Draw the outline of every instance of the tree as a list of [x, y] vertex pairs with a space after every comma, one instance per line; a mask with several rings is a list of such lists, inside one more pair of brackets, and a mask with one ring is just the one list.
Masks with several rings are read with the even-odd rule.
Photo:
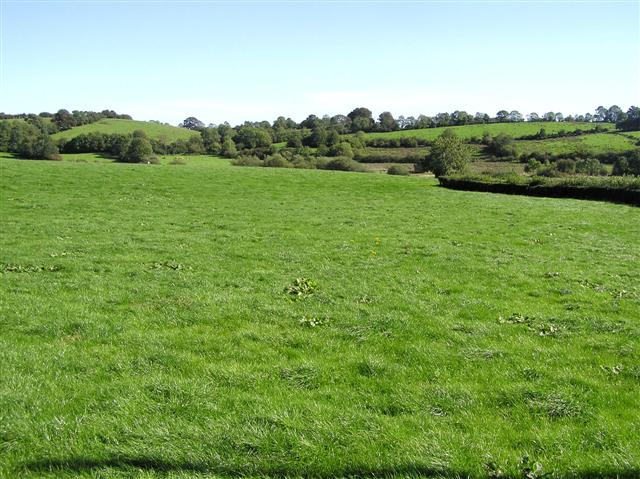
[[187, 129], [194, 130], [199, 130], [203, 128], [205, 126], [203, 122], [192, 116], [185, 119], [179, 126]]
[[456, 125], [465, 125], [471, 122], [472, 118], [466, 111], [462, 111], [456, 110], [451, 114], [451, 118], [452, 122]]
[[596, 109], [594, 117], [594, 121], [599, 122], [604, 122], [607, 116], [607, 109], [602, 106], [600, 106]]
[[237, 151], [236, 146], [234, 142], [231, 138], [232, 137], [226, 137], [223, 142], [222, 145], [222, 150], [221, 154], [226, 157], [231, 158], [235, 158], [233, 157], [237, 156]]
[[375, 123], [372, 116], [372, 112], [368, 109], [363, 107], [358, 107], [360, 108], [356, 108], [347, 115], [351, 120], [351, 124], [350, 128], [352, 132], [363, 131], [367, 132], [373, 130]]
[[543, 121], [550, 122], [556, 121], [555, 120], [555, 113], [551, 111], [546, 113], [543, 116]]
[[351, 119], [344, 115], [336, 115], [330, 118], [330, 125], [340, 134], [344, 134], [348, 132], [350, 127]]
[[488, 114], [480, 112], [476, 112], [475, 116], [474, 117], [474, 122], [479, 124], [484, 123], [489, 123], [490, 118]]
[[429, 155], [423, 165], [427, 169], [432, 171], [437, 177], [463, 171], [471, 159], [471, 149], [451, 130], [445, 130], [435, 141], [432, 147]]
[[555, 120], [556, 122], [560, 122], [564, 121], [563, 113], [559, 112], [555, 114]]
[[120, 158], [122, 161], [132, 163], [146, 162], [153, 153], [153, 149], [149, 140], [144, 132], [140, 130], [136, 130], [133, 134], [132, 139], [127, 148], [123, 157]]
[[519, 122], [523, 121], [523, 115], [518, 111], [515, 110], [510, 112], [508, 116], [508, 120], [511, 122]]
[[622, 120], [625, 115], [621, 108], [617, 105], [613, 105], [608, 109], [605, 117], [605, 121], [613, 123], [615, 123], [621, 120]]
[[216, 155], [220, 153], [221, 145], [221, 139], [217, 129], [213, 128], [204, 128], [200, 130], [200, 134], [202, 139], [203, 146], [207, 154]]
[[531, 112], [527, 117], [527, 120], [530, 122], [538, 122], [541, 120], [539, 115], [535, 112]]
[[626, 118], [621, 120], [616, 123], [616, 128], [624, 130], [640, 130], [640, 108], [636, 106], [631, 106], [628, 110], [626, 114]]
[[55, 124], [58, 130], [66, 130], [71, 128], [75, 126], [75, 122], [73, 117], [68, 110], [64, 109], [60, 109], [59, 111], [55, 113], [53, 117], [53, 121]]
[[353, 158], [354, 154], [351, 144], [349, 142], [343, 141], [332, 146], [329, 151], [331, 156], [340, 156], [344, 157]]
[[496, 137], [492, 138], [487, 147], [487, 151], [492, 154], [498, 157], [515, 156], [515, 149], [513, 137], [509, 135], [504, 133], [499, 133]]
[[509, 112], [505, 110], [501, 110], [496, 113], [496, 120], [499, 122], [505, 122], [508, 120]]
[[266, 147], [270, 146], [272, 142], [272, 138], [269, 132], [265, 129], [252, 126], [242, 126], [238, 131], [235, 140], [236, 143], [241, 144], [245, 148], [249, 148]]
[[392, 131], [397, 130], [398, 126], [393, 116], [390, 112], [384, 112], [379, 115], [378, 122], [378, 129], [381, 131]]
[[301, 131], [297, 130], [290, 130], [288, 134], [287, 142], [287, 146], [290, 147], [294, 148], [298, 148], [302, 147], [302, 135]]

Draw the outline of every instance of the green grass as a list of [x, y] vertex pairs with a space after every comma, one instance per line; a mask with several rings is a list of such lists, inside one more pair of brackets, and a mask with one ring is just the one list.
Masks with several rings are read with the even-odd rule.
[[538, 152], [556, 154], [572, 153], [581, 149], [593, 154], [602, 154], [610, 152], [621, 152], [635, 149], [637, 147], [631, 139], [620, 134], [612, 133], [602, 133], [596, 134], [573, 137], [560, 138], [556, 139], [519, 141], [515, 143], [516, 148], [519, 153], [527, 153]]
[[367, 133], [366, 138], [395, 138], [414, 137], [429, 140], [434, 140], [445, 130], [450, 128], [454, 130], [458, 136], [465, 139], [469, 139], [475, 137], [481, 138], [485, 131], [495, 136], [500, 133], [505, 133], [515, 137], [534, 135], [542, 128], [546, 129], [547, 134], [555, 133], [561, 130], [572, 131], [576, 129], [589, 130], [594, 128], [598, 125], [606, 129], [614, 129], [615, 125], [607, 123], [560, 123], [550, 122], [536, 123], [522, 122], [520, 123], [502, 123], [471, 125], [467, 125], [455, 127], [434, 128], [414, 130], [408, 130], [380, 133]]
[[142, 130], [146, 132], [149, 137], [156, 138], [164, 136], [169, 141], [174, 141], [180, 139], [187, 139], [191, 136], [199, 134], [190, 130], [173, 126], [149, 122], [132, 120], [116, 119], [104, 119], [97, 122], [77, 127], [57, 133], [51, 136], [54, 139], [64, 138], [68, 139], [83, 134], [98, 132], [108, 134], [118, 133], [123, 134], [132, 133], [136, 130]]
[[[494, 465], [510, 477], [522, 477], [524, 455], [558, 477], [634, 477], [640, 474], [640, 280], [640, 209], [598, 202], [497, 195], [447, 190], [424, 178], [305, 170], [231, 167], [225, 159], [189, 156], [186, 165], [134, 165], [100, 162], [0, 160], [2, 196], [0, 204], [2, 280], [0, 322], [0, 478], [71, 478], [280, 476], [392, 476], [485, 477]], [[285, 291], [298, 278], [310, 278], [318, 289], [297, 300]]]

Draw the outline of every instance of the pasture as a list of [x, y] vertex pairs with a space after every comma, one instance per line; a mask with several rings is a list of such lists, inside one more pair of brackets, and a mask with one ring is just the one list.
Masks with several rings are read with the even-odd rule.
[[427, 178], [306, 170], [236, 167], [217, 157], [187, 157], [185, 165], [118, 164], [90, 155], [67, 156], [60, 162], [15, 160], [0, 157], [1, 204], [0, 425], [0, 477], [64, 478], [291, 476], [531, 477], [542, 472], [565, 478], [639, 477], [640, 473], [640, 209], [592, 201], [548, 199], [446, 190]]
[[452, 127], [445, 127], [411, 130], [402, 130], [390, 132], [376, 133], [366, 133], [365, 137], [369, 139], [378, 138], [402, 138], [413, 137], [433, 141], [447, 129], [453, 129], [459, 137], [468, 140], [474, 138], [481, 138], [484, 133], [488, 132], [493, 136], [503, 133], [516, 138], [523, 136], [535, 135], [542, 127], [548, 135], [563, 131], [569, 132], [578, 129], [585, 131], [594, 129], [597, 125], [604, 129], [611, 130], [615, 128], [613, 124], [607, 123], [553, 122], [519, 122], [517, 123], [502, 123], [476, 124]]
[[113, 134], [130, 134], [137, 130], [142, 130], [151, 138], [159, 138], [163, 137], [168, 141], [173, 141], [181, 139], [186, 139], [199, 133], [194, 131], [169, 125], [151, 122], [133, 120], [117, 119], [103, 119], [96, 122], [76, 127], [50, 135], [55, 140], [62, 138], [69, 139], [82, 134], [94, 133]]
[[525, 140], [515, 142], [517, 153], [531, 153], [535, 152], [548, 153], [556, 155], [569, 154], [581, 151], [587, 152], [594, 155], [629, 151], [637, 148], [636, 143], [632, 136], [627, 133], [623, 134], [617, 133], [600, 133], [573, 137], [557, 138], [542, 140]]

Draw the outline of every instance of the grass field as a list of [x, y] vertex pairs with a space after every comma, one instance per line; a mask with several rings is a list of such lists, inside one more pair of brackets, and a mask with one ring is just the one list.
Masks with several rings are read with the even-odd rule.
[[562, 130], [569, 132], [577, 129], [588, 130], [595, 128], [597, 125], [609, 130], [614, 129], [614, 125], [609, 123], [577, 123], [569, 122], [565, 123], [545, 122], [522, 122], [518, 123], [503, 123], [468, 125], [453, 127], [434, 128], [414, 130], [405, 130], [381, 133], [367, 133], [366, 138], [399, 138], [412, 137], [421, 138], [427, 140], [435, 140], [445, 129], [453, 129], [459, 137], [466, 139], [475, 138], [473, 137], [481, 138], [484, 132], [488, 132], [494, 136], [501, 133], [506, 133], [516, 138], [522, 136], [534, 135], [542, 128], [546, 129], [547, 134], [552, 134]]
[[189, 156], [186, 165], [132, 165], [98, 161], [23, 161], [0, 158], [1, 175], [0, 430], [0, 478], [47, 478], [352, 476], [473, 477], [524, 477], [533, 462], [559, 478], [628, 478], [640, 476], [640, 277], [640, 210], [634, 207], [588, 201], [547, 199], [445, 190], [426, 178], [303, 170], [231, 167], [226, 160]]
[[191, 136], [199, 134], [198, 133], [187, 129], [161, 124], [149, 122], [133, 120], [115, 119], [104, 119], [94, 123], [84, 125], [60, 132], [52, 135], [53, 139], [65, 138], [69, 139], [82, 134], [97, 132], [108, 134], [113, 134], [118, 133], [123, 134], [132, 133], [136, 130], [142, 130], [146, 132], [149, 137], [156, 138], [163, 136], [169, 141], [174, 141], [180, 139], [187, 139]]
[[571, 153], [575, 152], [581, 149], [593, 154], [601, 154], [609, 152], [619, 152], [631, 150], [637, 148], [633, 140], [620, 134], [610, 133], [602, 133], [582, 136], [542, 140], [528, 140], [515, 142], [516, 150], [520, 153], [527, 153], [536, 152], [556, 154]]

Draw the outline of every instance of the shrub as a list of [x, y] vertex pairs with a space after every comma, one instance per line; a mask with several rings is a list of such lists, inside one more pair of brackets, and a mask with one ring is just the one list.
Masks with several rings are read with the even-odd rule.
[[151, 144], [145, 135], [138, 134], [140, 131], [136, 131], [124, 154], [120, 156], [120, 160], [124, 162], [135, 163], [147, 162], [152, 157], [153, 151]]
[[463, 171], [465, 170], [471, 158], [471, 150], [452, 130], [448, 129], [443, 132], [437, 139], [432, 147], [429, 155], [423, 164], [424, 168], [433, 172], [436, 176], [440, 176]]
[[337, 157], [332, 159], [322, 166], [323, 169], [331, 170], [363, 172], [367, 170], [361, 164], [354, 160], [350, 158], [346, 157]]
[[264, 165], [262, 165], [266, 167], [285, 168], [289, 168], [293, 165], [288, 161], [280, 154], [276, 154], [269, 156], [264, 160]]
[[392, 165], [387, 171], [387, 174], [392, 175], [406, 176], [410, 175], [411, 171], [410, 170], [406, 165], [400, 164], [394, 164], [396, 165]]
[[561, 159], [556, 162], [555, 166], [558, 171], [562, 173], [569, 174], [574, 174], [576, 171], [576, 161], [571, 159]]
[[542, 165], [541, 162], [536, 159], [531, 158], [533, 159], [530, 159], [525, 167], [525, 172], [529, 172], [534, 173], [539, 169], [540, 169]]
[[221, 153], [223, 157], [233, 158], [237, 156], [237, 151], [235, 143], [231, 138], [228, 137], [223, 141]]
[[329, 150], [330, 156], [340, 157], [344, 157], [353, 158], [354, 154], [353, 149], [350, 143], [346, 142], [341, 142], [332, 146]]
[[497, 157], [515, 156], [516, 152], [515, 147], [513, 143], [513, 137], [504, 133], [501, 133], [495, 137], [491, 140], [487, 146], [487, 151]]
[[169, 163], [172, 165], [185, 165], [186, 163], [185, 159], [182, 157], [176, 157]]
[[230, 164], [237, 166], [244, 166], [259, 167], [263, 166], [263, 161], [258, 158], [259, 157], [253, 156], [239, 156], [232, 160]]
[[575, 164], [575, 171], [578, 173], [592, 176], [596, 176], [601, 174], [602, 170], [602, 166], [598, 160], [594, 158], [589, 158], [585, 159], [577, 160]]

